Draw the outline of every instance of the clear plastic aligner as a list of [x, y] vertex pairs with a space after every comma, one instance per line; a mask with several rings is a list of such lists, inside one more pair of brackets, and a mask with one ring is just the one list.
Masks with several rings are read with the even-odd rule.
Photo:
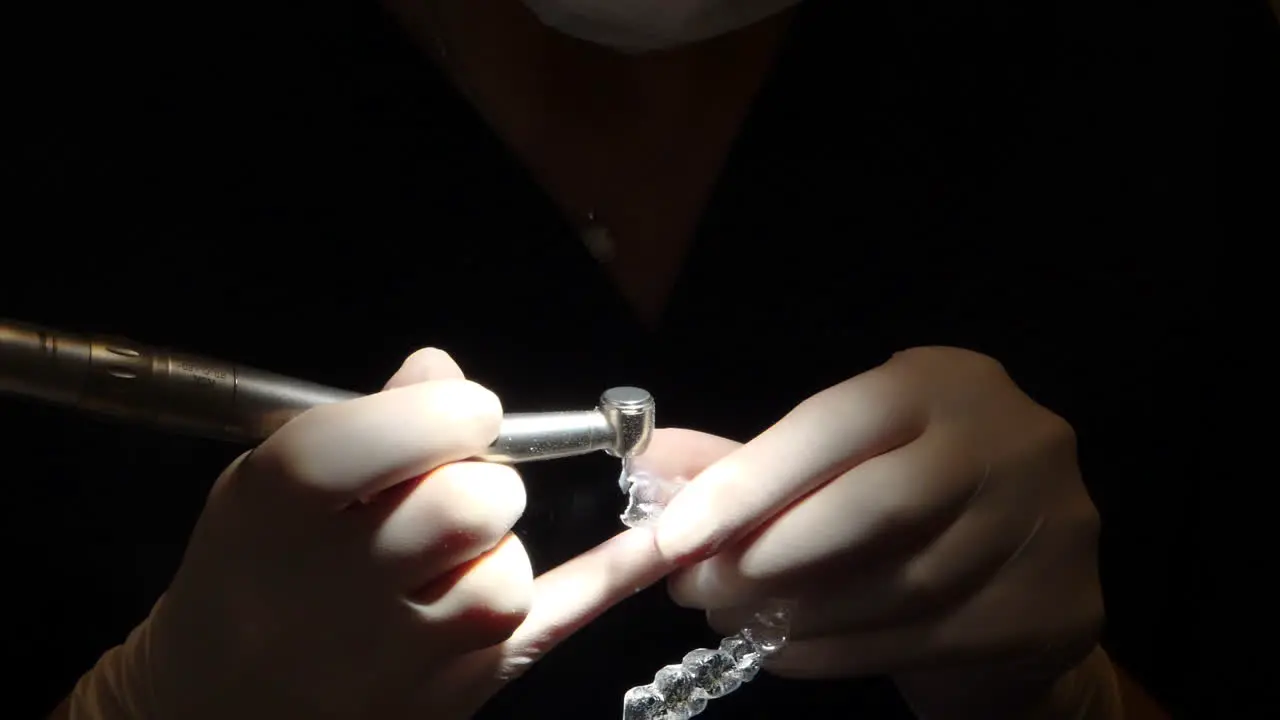
[[[783, 600], [774, 600], [737, 634], [723, 639], [717, 649], [696, 649], [686, 654], [680, 664], [668, 665], [659, 670], [651, 684], [631, 688], [625, 695], [623, 702], [623, 720], [688, 720], [705, 709], [709, 700], [727, 695], [755, 677], [764, 661], [784, 648], [789, 637], [792, 604]], [[624, 461], [619, 487], [628, 497], [628, 504], [621, 518], [624, 525], [632, 528], [653, 526], [669, 503], [689, 481], [682, 477], [670, 479], [634, 469], [631, 459]]]
[[722, 640], [718, 649], [696, 649], [686, 654], [680, 664], [663, 667], [650, 684], [633, 688], [625, 694], [623, 702], [623, 720], [688, 720], [705, 709], [709, 700], [727, 695], [755, 677], [764, 661], [785, 647], [790, 629], [791, 605], [785, 601], [772, 601], [766, 609], [757, 613], [752, 621], [738, 633]]
[[667, 505], [689, 481], [685, 478], [677, 477], [668, 479], [643, 471], [633, 471], [630, 462], [625, 461], [619, 487], [628, 495], [628, 504], [621, 518], [622, 524], [632, 528], [653, 526]]

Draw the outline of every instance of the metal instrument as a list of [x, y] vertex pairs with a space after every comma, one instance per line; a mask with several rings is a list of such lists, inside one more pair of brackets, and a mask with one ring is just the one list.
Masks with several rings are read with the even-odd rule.
[[[0, 320], [0, 392], [28, 397], [84, 411], [147, 423], [161, 428], [199, 436], [248, 443], [260, 442], [298, 414], [318, 405], [355, 399], [359, 394], [224, 361], [150, 347], [125, 339], [76, 335], [21, 323]], [[508, 463], [567, 457], [601, 451], [625, 459], [645, 452], [655, 425], [655, 401], [648, 391], [634, 387], [617, 387], [604, 391], [595, 410], [505, 414], [497, 440], [477, 459]]]

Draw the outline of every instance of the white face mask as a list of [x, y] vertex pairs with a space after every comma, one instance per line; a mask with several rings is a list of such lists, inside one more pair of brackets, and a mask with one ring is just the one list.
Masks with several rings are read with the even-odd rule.
[[547, 26], [582, 40], [628, 52], [640, 52], [663, 49], [699, 41], [740, 29], [779, 12], [795, 4], [801, 0], [522, 0]]

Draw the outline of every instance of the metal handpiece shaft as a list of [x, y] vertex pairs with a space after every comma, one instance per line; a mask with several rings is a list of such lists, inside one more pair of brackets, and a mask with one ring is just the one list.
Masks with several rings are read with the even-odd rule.
[[602, 450], [608, 451], [614, 447], [617, 434], [599, 410], [578, 412], [514, 413], [505, 415], [500, 430], [499, 436], [482, 459], [496, 462], [513, 463], [539, 459], [553, 459], [579, 455]]
[[[188, 434], [247, 443], [258, 443], [300, 413], [319, 405], [358, 398], [359, 394], [223, 361], [153, 348], [124, 339], [84, 337], [21, 323], [0, 321], [0, 391], [110, 416], [139, 421]], [[585, 454], [599, 449], [624, 458], [644, 451], [653, 427], [653, 401], [647, 392], [634, 388], [616, 388], [606, 392], [597, 410], [580, 412], [520, 413], [505, 415], [498, 438], [478, 459], [500, 462], [520, 462]]]
[[358, 394], [200, 356], [166, 351], [119, 338], [86, 337], [18, 323], [4, 322], [0, 324], [0, 391], [23, 395], [90, 412], [137, 421], [188, 434], [247, 443], [261, 441], [298, 414], [314, 406], [356, 398]]

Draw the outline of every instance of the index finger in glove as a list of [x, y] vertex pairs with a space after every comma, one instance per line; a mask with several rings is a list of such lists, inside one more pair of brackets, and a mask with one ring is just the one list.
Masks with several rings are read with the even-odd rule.
[[440, 688], [448, 688], [452, 706], [437, 708], [442, 716], [470, 714], [506, 684], [521, 675], [551, 650], [604, 612], [660, 579], [675, 567], [657, 553], [651, 530], [638, 528], [624, 531], [583, 554], [545, 573], [534, 581], [533, 604], [527, 617], [505, 642], [468, 655], [427, 687], [430, 695], [440, 695]]
[[[710, 609], [727, 608], [794, 591], [842, 596], [829, 590], [834, 583], [848, 583], [851, 575], [867, 585], [839, 604], [846, 617], [859, 614], [856, 609], [901, 610], [923, 595], [933, 597], [962, 583], [959, 579], [986, 572], [987, 555], [1013, 551], [997, 541], [1002, 529], [985, 517], [963, 524], [957, 536], [955, 524], [983, 483], [986, 468], [946, 432], [928, 432], [914, 442], [866, 461], [769, 518], [760, 528], [672, 578], [671, 595], [681, 605]], [[902, 592], [875, 601], [888, 587]]]
[[357, 399], [311, 409], [285, 425], [242, 462], [237, 475], [252, 478], [240, 484], [285, 496], [293, 503], [301, 503], [317, 511], [336, 511], [404, 480], [425, 473], [444, 464], [480, 454], [497, 436], [502, 417], [501, 403], [492, 392], [470, 381], [452, 379], [409, 384]]
[[683, 559], [709, 556], [726, 544], [741, 538], [820, 485], [868, 459], [910, 442], [922, 433], [926, 422], [923, 410], [904, 394], [895, 372], [884, 365], [808, 398], [768, 430], [702, 472], [671, 503], [658, 524], [657, 541], [664, 556]]
[[699, 431], [677, 428], [661, 428], [654, 431], [649, 445], [643, 454], [635, 458], [633, 470], [637, 472], [645, 472], [665, 478], [692, 478], [713, 464], [741, 447], [741, 443]]

